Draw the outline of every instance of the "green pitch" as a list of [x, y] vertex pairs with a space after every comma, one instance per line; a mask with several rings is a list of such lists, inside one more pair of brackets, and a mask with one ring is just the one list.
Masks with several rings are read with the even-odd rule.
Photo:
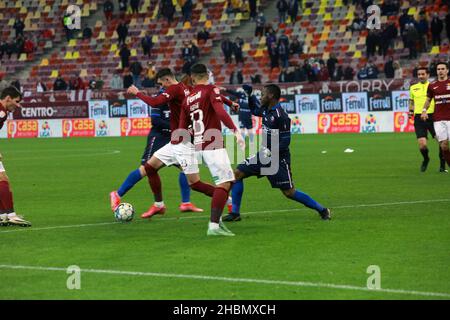
[[[109, 207], [109, 192], [117, 189], [130, 170], [138, 166], [146, 138], [135, 138], [0, 140], [0, 148], [15, 197], [16, 210], [33, 223], [33, 228], [0, 227], [1, 266], [0, 299], [450, 299], [450, 175], [438, 173], [437, 144], [430, 143], [431, 160], [427, 173], [418, 172], [421, 161], [413, 134], [341, 135], [294, 135], [291, 148], [293, 175], [296, 186], [324, 205], [333, 208], [333, 221], [322, 221], [315, 212], [283, 197], [279, 191], [271, 189], [267, 179], [246, 179], [242, 209], [243, 221], [227, 225], [237, 236], [233, 238], [207, 238], [206, 233], [210, 199], [193, 192], [192, 202], [206, 209], [206, 213], [179, 213], [178, 171], [170, 167], [161, 171], [164, 195], [168, 211], [165, 216], [156, 216], [150, 221], [141, 221], [139, 216], [153, 201], [146, 179], [142, 180], [123, 200], [133, 204], [137, 212], [134, 221], [128, 224], [115, 223]], [[81, 290], [69, 290], [66, 285], [69, 275], [65, 270], [72, 264], [89, 271], [81, 272]], [[367, 267], [377, 264], [381, 271], [381, 291], [367, 290]], [[204, 179], [210, 181], [209, 173], [202, 169]], [[346, 148], [354, 149], [354, 153], [343, 153]]]

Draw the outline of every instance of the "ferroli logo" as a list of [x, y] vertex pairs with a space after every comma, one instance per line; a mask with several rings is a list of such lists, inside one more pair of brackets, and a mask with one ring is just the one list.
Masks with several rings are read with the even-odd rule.
[[303, 97], [300, 101], [300, 109], [303, 113], [304, 112], [318, 111], [318, 105], [316, 100], [313, 100], [308, 97]]
[[190, 104], [196, 100], [200, 99], [202, 94], [202, 91], [197, 92], [195, 95], [193, 95], [189, 96], [187, 99], [188, 104]]
[[357, 99], [359, 97], [352, 95], [345, 100], [346, 106], [348, 111], [352, 111], [361, 110], [365, 109], [365, 105], [364, 107], [365, 102], [364, 98]]
[[321, 101], [323, 112], [338, 112], [342, 110], [341, 105], [341, 101], [338, 97], [338, 100], [331, 96], [325, 96]]
[[127, 109], [126, 105], [120, 104], [113, 104], [111, 107], [111, 116], [115, 117], [126, 116], [127, 114]]
[[394, 106], [395, 110], [406, 109], [410, 108], [409, 107], [409, 96], [405, 93], [403, 93], [399, 95], [394, 99]]
[[96, 104], [92, 107], [91, 112], [92, 116], [96, 117], [103, 116], [107, 116], [107, 107], [103, 105], [97, 104]]
[[389, 97], [385, 97], [381, 95], [377, 94], [376, 94], [372, 97], [370, 97], [369, 102], [372, 111], [373, 110], [381, 111], [384, 110], [390, 110], [390, 101]]

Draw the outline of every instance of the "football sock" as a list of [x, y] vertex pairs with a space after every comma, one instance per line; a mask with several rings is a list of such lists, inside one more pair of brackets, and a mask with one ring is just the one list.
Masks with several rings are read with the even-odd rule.
[[219, 223], [223, 210], [228, 199], [228, 193], [230, 192], [220, 187], [216, 187], [212, 198], [211, 207], [211, 219], [210, 221], [215, 223]]
[[314, 200], [308, 195], [298, 190], [297, 189], [292, 199], [303, 204], [307, 207], [317, 210], [319, 213], [323, 211], [324, 209], [321, 205]]
[[243, 181], [241, 180], [237, 180], [234, 184], [231, 191], [232, 195], [232, 212], [235, 213], [240, 213], [240, 209], [242, 197], [244, 189]]
[[14, 211], [13, 204], [13, 198], [12, 193], [10, 189], [9, 182], [7, 181], [0, 181], [0, 201], [2, 202], [2, 206], [5, 210], [9, 212]]
[[197, 182], [191, 185], [190, 187], [194, 190], [198, 192], [202, 193], [210, 197], [214, 197], [213, 196], [215, 189], [216, 188], [212, 185], [205, 183], [201, 181], [197, 181]]
[[443, 152], [443, 157], [444, 157], [446, 161], [448, 166], [450, 166], [450, 150], [446, 150], [444, 151], [443, 149], [442, 154]]
[[135, 169], [137, 170], [132, 171], [125, 180], [120, 187], [117, 192], [120, 197], [124, 196], [134, 185], [142, 179], [141, 174], [139, 169]]
[[425, 148], [420, 148], [420, 151], [424, 159], [424, 161], [430, 160], [429, 159], [429, 151], [427, 147], [423, 147]]
[[180, 172], [179, 175], [179, 184], [181, 192], [182, 203], [189, 203], [190, 201], [190, 189], [186, 175], [182, 172]]
[[445, 159], [441, 148], [439, 148], [439, 154], [440, 164], [440, 168], [444, 168], [445, 170], [445, 165], [446, 161]]
[[162, 192], [161, 181], [158, 173], [153, 167], [146, 163], [145, 168], [150, 186], [153, 193], [155, 202], [162, 202]]
[[254, 134], [253, 133], [249, 133], [249, 139], [250, 143], [253, 143], [254, 139]]

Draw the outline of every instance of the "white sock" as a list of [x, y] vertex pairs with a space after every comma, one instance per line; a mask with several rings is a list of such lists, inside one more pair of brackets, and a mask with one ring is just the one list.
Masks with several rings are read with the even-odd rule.
[[214, 230], [216, 230], [220, 228], [218, 223], [210, 222], [209, 223], [209, 229]]
[[232, 204], [232, 199], [233, 198], [229, 197], [228, 196], [227, 205]]
[[160, 202], [155, 202], [154, 205], [159, 208], [163, 207], [164, 206], [164, 202], [162, 201]]
[[0, 219], [5, 219], [7, 216], [6, 212], [5, 214], [0, 214]]
[[15, 212], [14, 212], [7, 214], [8, 218], [16, 217], [17, 216]]

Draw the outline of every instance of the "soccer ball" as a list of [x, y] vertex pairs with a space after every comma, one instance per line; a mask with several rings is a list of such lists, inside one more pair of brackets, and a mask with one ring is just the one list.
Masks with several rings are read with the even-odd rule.
[[132, 205], [128, 203], [122, 203], [117, 206], [117, 207], [114, 212], [114, 214], [116, 221], [124, 222], [128, 222], [132, 220], [134, 216], [134, 209]]

